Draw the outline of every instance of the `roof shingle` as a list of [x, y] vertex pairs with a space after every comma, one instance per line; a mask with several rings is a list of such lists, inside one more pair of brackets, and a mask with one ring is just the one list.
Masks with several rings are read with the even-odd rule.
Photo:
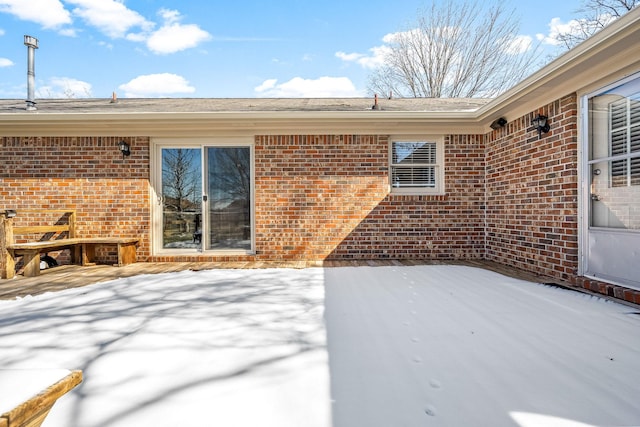
[[[208, 112], [293, 112], [320, 112], [359, 111], [372, 110], [375, 102], [373, 98], [134, 98], [124, 98], [114, 102], [110, 99], [42, 99], [36, 101], [37, 110], [33, 112], [38, 114], [57, 113], [135, 113]], [[408, 112], [469, 112], [474, 111], [486, 104], [491, 99], [415, 98], [399, 98], [397, 99], [378, 99], [378, 110]], [[5, 99], [0, 101], [0, 114], [27, 113], [25, 100]]]

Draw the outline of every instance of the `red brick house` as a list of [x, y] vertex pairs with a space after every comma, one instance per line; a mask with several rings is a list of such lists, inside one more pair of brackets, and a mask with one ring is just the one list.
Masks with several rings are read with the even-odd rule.
[[[74, 209], [78, 235], [139, 236], [138, 261], [277, 260], [316, 262], [332, 259], [393, 259], [490, 260], [640, 303], [640, 8], [632, 12], [495, 99], [121, 99], [38, 100], [36, 111], [26, 111], [24, 100], [0, 100], [0, 210], [28, 208]], [[117, 145], [124, 140], [130, 147], [130, 156], [124, 156]], [[548, 129], [535, 124], [539, 116], [547, 117]]]

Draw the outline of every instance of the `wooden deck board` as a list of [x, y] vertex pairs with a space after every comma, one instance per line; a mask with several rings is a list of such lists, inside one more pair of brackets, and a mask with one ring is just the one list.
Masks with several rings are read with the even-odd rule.
[[[213, 262], [174, 262], [152, 263], [140, 262], [119, 267], [108, 265], [97, 265], [89, 266], [65, 265], [43, 270], [39, 276], [33, 277], [17, 276], [11, 279], [0, 279], [0, 299], [11, 299], [84, 286], [90, 284], [145, 274], [157, 274], [191, 270], [195, 271], [212, 269], [277, 268], [302, 268], [319, 265], [316, 263], [307, 263], [302, 261], [284, 262], [262, 262], [239, 262], [235, 263]], [[500, 273], [526, 280], [542, 282], [549, 282], [554, 280], [543, 278], [512, 268], [495, 263], [480, 260], [462, 261], [399, 260], [329, 260], [321, 264], [325, 267], [366, 266], [406, 266], [432, 264], [466, 265], [489, 269]]]

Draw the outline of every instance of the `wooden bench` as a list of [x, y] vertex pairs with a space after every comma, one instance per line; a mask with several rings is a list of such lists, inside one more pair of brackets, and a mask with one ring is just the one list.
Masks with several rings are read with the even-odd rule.
[[[28, 212], [32, 215], [45, 214], [57, 214], [66, 219], [62, 221], [58, 220], [56, 224], [50, 225], [13, 226], [13, 218], [5, 212], [0, 229], [0, 245], [5, 244], [0, 249], [4, 254], [4, 266], [1, 278], [12, 278], [15, 274], [16, 258], [22, 257], [24, 266], [24, 276], [29, 277], [38, 276], [40, 272], [40, 254], [52, 251], [70, 250], [72, 263], [85, 266], [95, 264], [96, 247], [102, 245], [117, 245], [117, 265], [120, 266], [136, 262], [136, 249], [139, 239], [128, 237], [76, 237], [75, 226], [76, 212], [68, 210], [23, 210], [19, 212]], [[46, 237], [57, 236], [52, 240], [48, 239], [36, 241], [15, 243], [15, 235], [32, 235], [41, 234]]]
[[50, 369], [0, 369], [0, 427], [39, 427], [43, 422], [57, 400], [82, 382], [83, 376], [81, 371], [56, 370]]

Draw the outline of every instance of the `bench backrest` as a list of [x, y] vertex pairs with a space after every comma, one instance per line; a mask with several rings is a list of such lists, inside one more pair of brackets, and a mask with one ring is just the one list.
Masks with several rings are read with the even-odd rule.
[[[6, 221], [5, 228], [5, 237], [9, 244], [18, 242], [17, 240], [25, 241], [32, 240], [46, 240], [70, 238], [76, 237], [75, 228], [76, 214], [75, 210], [41, 209], [21, 209], [16, 211], [16, 217], [11, 219], [14, 221]], [[15, 221], [21, 225], [14, 225]], [[22, 238], [16, 239], [17, 235]]]

